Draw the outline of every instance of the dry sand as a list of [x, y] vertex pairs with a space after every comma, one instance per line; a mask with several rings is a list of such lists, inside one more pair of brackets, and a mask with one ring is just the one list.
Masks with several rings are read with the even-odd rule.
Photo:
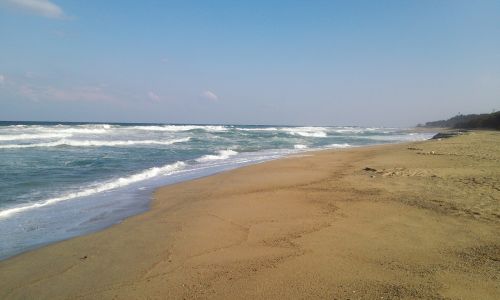
[[52, 245], [0, 262], [0, 299], [53, 299], [66, 298], [111, 299], [190, 299], [194, 298], [315, 299], [415, 299], [500, 299], [500, 132], [473, 132], [466, 135], [443, 140], [334, 151], [324, 151], [247, 167], [192, 181], [161, 188], [157, 191], [150, 211], [105, 230]]

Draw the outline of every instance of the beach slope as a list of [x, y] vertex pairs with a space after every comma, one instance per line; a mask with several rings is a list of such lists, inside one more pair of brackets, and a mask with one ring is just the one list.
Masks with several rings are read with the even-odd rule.
[[332, 151], [322, 151], [246, 167], [212, 176], [161, 188], [155, 194], [151, 210], [105, 230], [48, 246], [0, 262], [0, 299], [53, 299], [72, 298], [95, 299], [182, 299], [203, 298], [360, 299], [420, 298], [435, 299], [500, 299], [500, 134], [496, 132], [471, 132], [460, 136], [439, 140]]

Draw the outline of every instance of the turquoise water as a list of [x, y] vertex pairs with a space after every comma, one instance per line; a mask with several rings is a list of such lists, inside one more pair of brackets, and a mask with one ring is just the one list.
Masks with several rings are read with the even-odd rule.
[[394, 128], [261, 126], [219, 125], [120, 124], [0, 122], [0, 258], [5, 258], [38, 246], [101, 229], [147, 209], [152, 190], [159, 186], [207, 175], [245, 165], [269, 160], [304, 151], [318, 149], [339, 148], [427, 139], [431, 135]]

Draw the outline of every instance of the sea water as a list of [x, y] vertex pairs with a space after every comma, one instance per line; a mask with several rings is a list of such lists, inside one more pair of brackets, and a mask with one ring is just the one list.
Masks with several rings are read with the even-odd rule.
[[125, 218], [147, 210], [153, 190], [159, 186], [204, 176], [245, 165], [266, 161], [309, 150], [353, 147], [366, 145], [421, 140], [427, 139], [432, 135], [395, 128], [335, 127], [255, 126], [227, 125], [119, 124], [31, 122], [0, 122], [0, 259], [53, 242], [95, 231], [119, 222]]

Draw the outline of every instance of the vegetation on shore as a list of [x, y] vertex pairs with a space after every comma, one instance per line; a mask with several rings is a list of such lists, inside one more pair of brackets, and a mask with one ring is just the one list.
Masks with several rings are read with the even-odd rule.
[[500, 111], [499, 111], [488, 114], [471, 114], [465, 115], [459, 114], [449, 119], [430, 122], [428, 122], [423, 125], [419, 124], [418, 127], [443, 127], [461, 129], [489, 129], [500, 130]]

